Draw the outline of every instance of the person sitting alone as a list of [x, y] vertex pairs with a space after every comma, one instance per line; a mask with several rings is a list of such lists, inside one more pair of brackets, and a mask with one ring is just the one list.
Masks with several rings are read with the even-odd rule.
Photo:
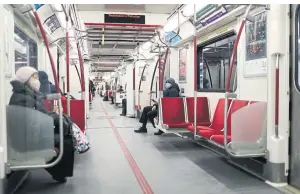
[[[49, 111], [47, 110], [43, 101], [45, 95], [49, 93], [50, 87], [48, 79], [48, 75], [44, 72], [39, 72], [35, 69], [31, 67], [26, 66], [21, 68], [17, 70], [15, 79], [11, 83], [13, 89], [13, 93], [10, 98], [9, 105], [21, 106], [31, 108], [41, 112], [48, 115], [53, 118], [54, 131], [55, 137], [59, 137], [59, 115], [53, 111]], [[63, 156], [59, 163], [52, 167], [44, 169], [52, 176], [52, 178], [60, 183], [64, 183], [67, 181], [67, 177], [73, 177], [74, 161], [74, 153], [73, 142], [71, 134], [71, 129], [72, 123], [69, 122], [69, 120], [63, 119], [64, 143], [64, 147]], [[59, 147], [59, 138], [55, 138], [55, 148]], [[48, 162], [50, 163], [55, 160], [57, 156]], [[40, 93], [40, 88], [41, 89], [44, 94]], [[42, 83], [38, 80], [43, 80]], [[38, 78], [40, 74], [42, 77]]]
[[[146, 126], [148, 119], [152, 124], [155, 129], [154, 119], [158, 114], [158, 105], [156, 104], [152, 106], [147, 106], [143, 108], [142, 114], [139, 121], [142, 125], [138, 130], [134, 130], [134, 132], [139, 133], [147, 133], [147, 129]], [[180, 95], [180, 90], [178, 85], [173, 78], [169, 78], [166, 82], [165, 86], [165, 90], [163, 92], [163, 97], [179, 97]], [[155, 133], [153, 134], [158, 135], [160, 135], [164, 133], [163, 131], [159, 130]]]

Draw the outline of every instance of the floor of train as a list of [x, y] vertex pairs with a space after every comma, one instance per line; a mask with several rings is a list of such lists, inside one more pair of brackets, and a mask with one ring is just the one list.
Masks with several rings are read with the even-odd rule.
[[76, 164], [74, 172], [74, 177], [68, 179], [67, 184], [56, 184], [44, 170], [33, 171], [30, 177], [18, 193], [19, 194], [106, 194], [119, 194], [123, 193], [134, 194], [146, 193], [167, 194], [180, 194], [184, 193], [195, 194], [215, 194], [219, 193], [226, 194], [279, 194], [280, 192], [261, 181], [241, 170], [228, 164], [223, 158], [208, 150], [192, 142], [185, 140], [173, 135], [154, 136], [155, 129], [151, 128], [148, 129], [148, 134], [136, 134], [132, 131], [140, 126], [136, 119], [128, 118], [119, 116], [121, 109], [115, 108], [108, 102], [104, 102], [100, 97], [96, 97], [93, 102], [93, 106], [90, 112], [90, 118], [88, 121], [88, 135], [91, 141], [92, 149], [87, 153], [80, 155], [76, 155]]

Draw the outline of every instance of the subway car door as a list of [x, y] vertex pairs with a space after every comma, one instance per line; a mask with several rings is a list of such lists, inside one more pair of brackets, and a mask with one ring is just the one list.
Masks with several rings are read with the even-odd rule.
[[290, 77], [291, 100], [290, 107], [290, 139], [289, 150], [290, 160], [289, 184], [295, 188], [300, 189], [300, 33], [299, 29], [300, 25], [300, 5], [291, 5], [291, 47], [292, 53], [291, 57], [292, 67], [292, 74]]

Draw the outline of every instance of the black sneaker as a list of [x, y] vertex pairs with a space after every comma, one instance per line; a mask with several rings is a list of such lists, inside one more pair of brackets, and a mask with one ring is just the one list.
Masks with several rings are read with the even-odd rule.
[[126, 116], [126, 114], [120, 114], [120, 116]]
[[158, 130], [158, 131], [153, 134], [155, 135], [162, 135], [164, 132], [162, 130]]
[[52, 178], [59, 183], [66, 183], [67, 182], [67, 178], [65, 177], [55, 177], [53, 176]]
[[135, 133], [147, 133], [147, 128], [141, 127], [137, 130], [134, 130]]

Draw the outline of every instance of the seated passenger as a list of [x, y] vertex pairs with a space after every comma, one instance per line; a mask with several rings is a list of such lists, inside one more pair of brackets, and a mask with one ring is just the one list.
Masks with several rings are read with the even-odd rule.
[[50, 82], [49, 81], [50, 85], [50, 89], [51, 93], [52, 94], [56, 93], [56, 89], [55, 85], [54, 85]]
[[50, 82], [49, 82], [47, 73], [43, 71], [38, 71], [38, 75], [40, 83], [40, 90], [39, 90], [43, 95], [47, 95], [52, 93], [51, 91], [51, 87]]
[[[39, 91], [41, 83], [39, 81], [38, 71], [31, 67], [21, 67], [16, 73], [16, 79], [10, 82], [13, 88], [13, 93], [10, 99], [9, 105], [14, 105], [28, 107], [49, 115], [49, 116], [53, 117], [55, 129], [54, 128], [55, 138], [55, 147], [59, 147], [59, 138], [57, 138], [59, 133], [59, 115], [54, 112], [47, 112], [44, 104], [42, 100], [44, 97]], [[71, 121], [68, 119], [63, 119], [64, 137], [64, 149], [63, 156], [60, 162], [56, 165], [50, 168], [45, 169], [52, 175], [53, 179], [61, 183], [66, 182], [66, 177], [73, 177], [74, 157], [74, 151], [73, 142], [70, 130], [72, 125]], [[50, 162], [54, 161], [57, 158], [55, 157]]]
[[117, 92], [123, 92], [124, 91], [122, 86], [119, 86], [119, 90], [118, 88]]
[[[147, 106], [143, 109], [141, 117], [139, 121], [142, 125], [139, 129], [134, 131], [134, 132], [139, 133], [147, 133], [147, 130], [146, 125], [148, 120], [151, 122], [155, 129], [154, 119], [158, 114], [158, 105], [156, 104], [152, 106]], [[180, 90], [178, 84], [176, 84], [174, 79], [173, 78], [169, 78], [166, 82], [165, 86], [165, 90], [163, 92], [163, 97], [179, 97], [180, 95]], [[159, 131], [153, 134], [158, 135], [159, 135], [163, 134], [163, 131], [159, 130], [157, 130]]]

